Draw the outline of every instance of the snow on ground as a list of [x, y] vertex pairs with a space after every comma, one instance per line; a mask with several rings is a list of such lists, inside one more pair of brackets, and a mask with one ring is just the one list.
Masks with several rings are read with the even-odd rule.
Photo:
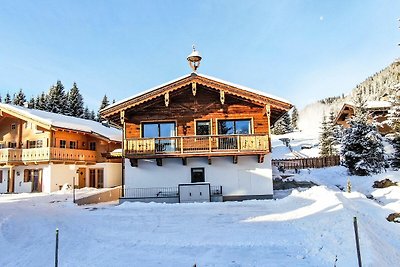
[[[318, 135], [311, 135], [303, 132], [298, 131], [282, 135], [271, 135], [271, 143], [273, 148], [272, 151], [272, 158], [275, 159], [293, 158], [300, 157], [319, 157], [319, 146]], [[280, 139], [285, 138], [290, 139], [290, 145], [292, 149], [291, 151]], [[302, 149], [303, 146], [311, 147], [312, 148]]]
[[49, 266], [53, 265], [54, 249], [54, 233], [56, 228], [60, 228], [60, 266], [191, 266], [195, 263], [199, 266], [333, 266], [336, 256], [338, 260], [337, 266], [356, 266], [356, 256], [352, 223], [353, 215], [359, 218], [361, 249], [364, 266], [395, 266], [400, 259], [400, 225], [387, 222], [385, 217], [394, 210], [389, 207], [384, 207], [356, 192], [349, 194], [323, 186], [317, 186], [305, 191], [293, 191], [290, 196], [279, 200], [187, 204], [125, 203], [121, 205], [109, 204], [79, 207], [71, 203], [71, 193], [43, 194], [24, 194], [2, 195], [0, 199], [0, 248], [2, 252], [0, 259], [0, 266]]
[[[400, 211], [400, 186], [381, 189], [372, 188], [373, 181], [387, 178], [400, 183], [400, 172], [391, 170], [378, 175], [363, 177], [351, 176], [352, 193], [344, 193], [338, 188], [345, 188], [348, 177], [345, 167], [332, 167], [323, 169], [301, 170], [299, 174], [293, 174], [292, 179], [312, 181], [320, 185], [307, 189], [274, 192], [277, 199], [273, 200], [213, 203], [173, 204], [139, 203], [125, 203], [119, 206], [116, 202], [95, 205], [77, 206], [73, 204], [71, 191], [67, 189], [51, 194], [38, 193], [26, 194], [4, 194], [0, 196], [0, 266], [50, 266], [54, 264], [55, 228], [60, 229], [59, 261], [61, 266], [189, 266], [200, 266], [334, 266], [336, 258], [336, 266], [357, 266], [353, 227], [353, 215], [358, 217], [362, 259], [364, 266], [397, 266], [400, 259], [400, 225], [386, 221], [388, 214]], [[295, 152], [306, 153], [298, 149], [303, 142], [312, 143], [316, 140], [296, 132], [289, 136]], [[280, 136], [273, 139], [274, 158], [289, 157], [287, 147], [280, 147]], [[77, 191], [77, 196], [81, 197], [98, 191], [86, 188]], [[374, 197], [369, 199], [366, 195]]]

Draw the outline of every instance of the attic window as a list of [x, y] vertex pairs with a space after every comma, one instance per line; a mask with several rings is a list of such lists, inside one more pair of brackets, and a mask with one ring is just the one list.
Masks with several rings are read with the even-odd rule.
[[16, 128], [16, 124], [14, 123], [12, 124], [11, 125], [11, 130], [15, 130]]

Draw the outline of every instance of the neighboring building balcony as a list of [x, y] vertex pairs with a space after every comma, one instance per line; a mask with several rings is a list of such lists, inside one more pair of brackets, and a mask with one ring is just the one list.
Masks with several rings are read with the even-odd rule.
[[0, 149], [0, 164], [14, 164], [30, 162], [46, 162], [50, 161], [69, 162], [76, 162], [95, 163], [97, 159], [96, 151], [88, 150], [71, 149], [63, 148], [46, 147], [42, 148], [20, 149]]
[[227, 156], [231, 155], [235, 156], [242, 155], [264, 155], [270, 152], [270, 147], [268, 135], [264, 134], [253, 134], [251, 135], [218, 135], [196, 136], [165, 137], [155, 138], [146, 138], [126, 139], [124, 144], [126, 157], [139, 159], [144, 158], [183, 157], [181, 158], [200, 156]]

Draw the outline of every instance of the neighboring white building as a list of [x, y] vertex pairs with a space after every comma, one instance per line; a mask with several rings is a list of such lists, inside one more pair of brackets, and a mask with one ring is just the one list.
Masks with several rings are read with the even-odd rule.
[[26, 192], [51, 192], [59, 190], [65, 184], [71, 185], [75, 177], [75, 186], [80, 188], [85, 187], [113, 187], [121, 184], [121, 161], [117, 159], [109, 160], [102, 155], [121, 147], [122, 134], [120, 130], [100, 124], [101, 123], [53, 113], [0, 103], [0, 193], [13, 192], [17, 193]]
[[[123, 196], [121, 201], [129, 200], [134, 201], [187, 202], [187, 198], [200, 201], [204, 201], [204, 194], [210, 195], [208, 199], [212, 201], [221, 200], [237, 200], [273, 198], [273, 190], [271, 156], [270, 126], [293, 106], [287, 101], [256, 90], [194, 72], [108, 106], [100, 112], [103, 117], [122, 126], [124, 132], [123, 153], [125, 169], [123, 181]], [[111, 153], [110, 157], [119, 155]]]

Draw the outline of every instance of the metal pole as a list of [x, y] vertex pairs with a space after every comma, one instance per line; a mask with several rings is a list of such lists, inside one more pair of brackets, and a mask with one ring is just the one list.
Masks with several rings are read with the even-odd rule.
[[[125, 122], [125, 118], [123, 118], [123, 122], [122, 139], [122, 168], [121, 179], [122, 179], [121, 184], [122, 192], [121, 190], [121, 195], [122, 199], [125, 195], [125, 191], [124, 193], [125, 187], [125, 148], [125, 129], [126, 127]], [[124, 113], [123, 114], [124, 116]]]
[[56, 240], [55, 255], [55, 267], [58, 267], [58, 251], [59, 235], [59, 230], [57, 227], [56, 232]]
[[73, 176], [73, 186], [72, 184], [73, 188], [73, 203], [75, 203], [75, 176]]
[[361, 257], [360, 248], [358, 232], [357, 217], [353, 217], [353, 222], [355, 234], [356, 245], [358, 261], [358, 266], [361, 267], [362, 267]]

